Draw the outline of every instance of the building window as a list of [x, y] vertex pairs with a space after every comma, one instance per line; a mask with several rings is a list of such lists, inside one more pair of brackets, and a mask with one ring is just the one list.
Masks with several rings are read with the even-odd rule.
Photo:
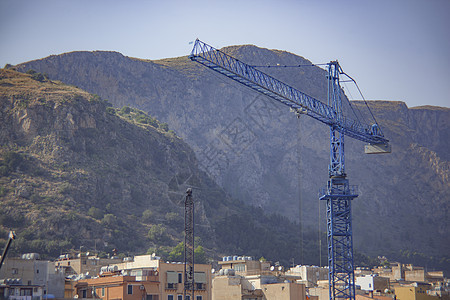
[[12, 268], [12, 274], [18, 274], [18, 270], [19, 272], [18, 268]]
[[202, 296], [196, 296], [196, 300], [202, 300]]
[[234, 268], [236, 272], [245, 272], [245, 264], [236, 264], [233, 266], [233, 270]]
[[178, 283], [182, 283], [182, 273], [178, 273]]
[[87, 290], [83, 290], [81, 291], [82, 293], [82, 298], [87, 298]]
[[106, 296], [105, 295], [105, 289], [103, 286], [101, 293], [102, 297]]
[[172, 295], [168, 295], [167, 298], [167, 300], [174, 300], [174, 296]]
[[38, 270], [37, 268], [36, 273], [39, 274], [39, 269]]
[[133, 286], [132, 285], [128, 285], [127, 290], [127, 294], [132, 295], [133, 293]]
[[186, 295], [185, 298], [185, 300], [190, 300], [190, 295]]
[[177, 298], [177, 300], [183, 300], [183, 295], [178, 295]]
[[32, 289], [21, 289], [20, 292], [20, 296], [32, 296]]

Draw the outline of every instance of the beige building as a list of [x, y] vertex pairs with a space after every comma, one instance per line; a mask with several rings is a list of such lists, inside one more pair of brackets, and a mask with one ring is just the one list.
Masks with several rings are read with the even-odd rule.
[[[156, 299], [161, 300], [182, 300], [184, 289], [184, 263], [170, 262], [162, 262], [159, 257], [153, 255], [141, 255], [118, 264], [112, 265], [109, 267], [121, 272], [122, 275], [130, 276], [134, 276], [137, 282], [149, 280], [149, 276], [156, 276], [158, 284], [158, 294], [159, 298], [153, 298], [152, 300]], [[195, 264], [194, 271], [194, 279], [195, 283], [194, 294], [194, 298], [188, 298], [195, 300], [211, 300], [211, 293], [212, 280], [211, 275], [211, 265], [205, 264]]]
[[41, 300], [44, 295], [42, 286], [36, 285], [23, 284], [20, 279], [0, 279], [0, 299], [15, 300]]
[[103, 266], [107, 266], [111, 264], [116, 264], [122, 261], [122, 259], [116, 258], [101, 258], [96, 255], [89, 255], [89, 252], [85, 253], [79, 253], [75, 255], [69, 254], [65, 254], [60, 256], [54, 263], [55, 268], [58, 269], [67, 276], [71, 275], [75, 275], [88, 274], [92, 276], [95, 276], [99, 274], [100, 270]]
[[298, 266], [291, 268], [286, 272], [286, 276], [295, 276], [300, 278], [301, 282], [305, 284], [307, 288], [314, 287], [318, 287], [318, 281], [328, 280], [328, 275], [329, 271], [328, 267], [323, 267], [304, 265], [298, 265]]
[[[28, 253], [23, 255], [20, 257], [7, 257], [0, 271], [0, 279], [15, 279], [21, 282], [21, 284], [28, 286], [35, 286], [33, 293], [39, 286], [38, 290], [42, 290], [43, 295], [50, 294], [58, 298], [64, 298], [64, 283], [65, 279], [63, 274], [54, 269], [53, 262], [41, 260], [37, 253]], [[24, 291], [27, 289], [21, 289]]]
[[425, 284], [414, 283], [414, 284], [399, 286], [395, 287], [395, 291], [396, 299], [399, 300], [436, 300], [440, 299], [438, 296], [429, 294], [429, 290], [431, 289], [431, 285]]
[[327, 280], [319, 280], [321, 281], [317, 281], [317, 287], [312, 287], [307, 289], [308, 294], [311, 298], [311, 296], [315, 296], [319, 299], [317, 300], [329, 300], [329, 281]]
[[278, 266], [271, 266], [270, 262], [262, 262], [244, 256], [240, 257], [227, 257], [222, 261], [218, 262], [222, 269], [214, 275], [212, 283], [212, 300], [239, 300], [243, 299], [260, 300], [301, 300], [306, 299], [306, 289], [304, 284], [296, 282], [301, 278], [293, 275], [287, 276], [282, 268]]

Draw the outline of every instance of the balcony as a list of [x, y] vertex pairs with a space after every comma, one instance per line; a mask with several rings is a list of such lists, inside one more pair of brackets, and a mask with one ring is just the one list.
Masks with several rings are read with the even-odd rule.
[[206, 289], [206, 284], [204, 283], [195, 283], [195, 290], [200, 291], [205, 291]]
[[165, 288], [167, 290], [177, 290], [178, 288], [178, 283], [166, 283]]

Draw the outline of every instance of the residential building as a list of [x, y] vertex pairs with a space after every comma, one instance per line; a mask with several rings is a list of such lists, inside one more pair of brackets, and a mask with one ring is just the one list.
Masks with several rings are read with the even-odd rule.
[[92, 298], [108, 300], [111, 299], [134, 300], [140, 300], [144, 299], [149, 300], [157, 300], [164, 299], [159, 296], [159, 283], [156, 274], [148, 275], [145, 280], [136, 280], [136, 276], [124, 276], [117, 273], [108, 273], [105, 275], [100, 277], [88, 279], [81, 279], [75, 284], [76, 294], [80, 298]]
[[81, 252], [75, 255], [71, 254], [66, 254], [62, 255], [54, 262], [54, 266], [67, 276], [71, 275], [75, 275], [88, 274], [92, 276], [96, 276], [100, 271], [101, 267], [110, 265], [111, 264], [117, 264], [123, 260], [117, 257], [107, 258], [101, 258], [96, 255], [90, 255], [90, 252], [82, 253]]
[[355, 277], [355, 285], [360, 287], [361, 290], [366, 291], [376, 291], [383, 292], [387, 289], [389, 290], [390, 286], [390, 282], [389, 278], [383, 277], [381, 277], [375, 274], [376, 275], [367, 275]]
[[[157, 278], [159, 293], [159, 300], [181, 300], [184, 290], [184, 263], [176, 262], [162, 262], [159, 257], [152, 255], [143, 255], [131, 258], [121, 263], [109, 266], [116, 268], [124, 275], [135, 276], [137, 281], [146, 281], [151, 274], [156, 274]], [[211, 265], [207, 264], [195, 264], [194, 275], [195, 286], [194, 291], [195, 300], [211, 300]]]
[[323, 267], [304, 265], [298, 265], [298, 266], [291, 268], [286, 272], [286, 276], [293, 276], [300, 277], [301, 282], [305, 284], [307, 288], [312, 287], [317, 287], [317, 282], [323, 280], [328, 280], [328, 275], [329, 271], [328, 267]]
[[372, 293], [368, 294], [364, 294], [364, 295], [357, 294], [355, 297], [356, 300], [391, 300], [395, 299], [395, 295], [375, 295]]
[[310, 297], [313, 296], [318, 297], [318, 300], [328, 300], [330, 299], [329, 294], [329, 283], [328, 279], [326, 280], [321, 280], [317, 281], [317, 287], [313, 287], [307, 288], [307, 293]]
[[436, 300], [440, 299], [439, 296], [430, 294], [428, 291], [431, 290], [431, 285], [423, 283], [414, 283], [412, 284], [399, 286], [395, 287], [395, 294], [397, 300]]
[[266, 300], [283, 300], [306, 299], [306, 290], [304, 284], [296, 282], [296, 279], [300, 279], [300, 276], [292, 276], [288, 277], [281, 266], [271, 266], [270, 262], [253, 260], [251, 257], [239, 256], [225, 257], [219, 263], [223, 268], [213, 277], [212, 300], [239, 300], [243, 299]]
[[35, 253], [28, 253], [16, 258], [14, 257], [6, 259], [0, 271], [0, 278], [5, 279], [15, 279], [20, 280], [21, 284], [28, 286], [39, 286], [42, 290], [44, 295], [50, 294], [58, 298], [64, 298], [64, 284], [65, 280], [64, 275], [56, 270], [55, 269], [52, 262], [39, 259], [39, 254]]
[[44, 294], [42, 286], [29, 284], [24, 285], [20, 279], [2, 279], [0, 282], [0, 299], [11, 300], [42, 300]]

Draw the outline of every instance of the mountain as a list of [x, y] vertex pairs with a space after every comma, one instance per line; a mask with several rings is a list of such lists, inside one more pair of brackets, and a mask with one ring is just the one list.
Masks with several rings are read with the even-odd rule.
[[[325, 232], [324, 205], [318, 201], [318, 191], [326, 184], [329, 155], [329, 131], [327, 126], [307, 117], [296, 118], [286, 107], [182, 57], [154, 61], [131, 58], [115, 52], [94, 51], [65, 53], [18, 65], [16, 69], [23, 72], [31, 69], [47, 73], [49, 77], [80, 87], [105, 99], [118, 108], [127, 105], [149, 112], [170, 127], [191, 146], [202, 170], [206, 172], [233, 197], [269, 212], [275, 212], [308, 226]], [[450, 190], [448, 181], [449, 157], [450, 108], [428, 107], [409, 108], [401, 101], [367, 101], [385, 134], [392, 144], [393, 153], [385, 155], [363, 155], [363, 143], [346, 138], [346, 168], [350, 182], [359, 186], [359, 197], [354, 200], [353, 209], [355, 250], [374, 255], [410, 251], [429, 256], [447, 255], [450, 251], [448, 208]], [[326, 99], [326, 71], [316, 66], [295, 68], [263, 68], [265, 72], [322, 101]], [[304, 58], [284, 51], [263, 49], [251, 45], [227, 47], [221, 50], [251, 65], [312, 65]], [[364, 103], [354, 102], [355, 106], [363, 109]]]
[[[262, 256], [288, 264], [293, 257], [300, 261], [298, 252], [299, 242], [296, 224], [281, 216], [264, 214], [262, 210], [246, 205], [231, 197], [198, 167], [198, 162], [192, 149], [163, 123], [137, 109], [128, 107], [116, 110], [98, 96], [48, 78], [45, 74], [31, 71], [26, 74], [2, 68], [0, 76], [0, 237], [6, 238], [8, 230], [15, 230], [18, 238], [14, 241], [12, 251], [16, 253], [37, 252], [46, 257], [56, 257], [63, 251], [74, 249], [96, 250], [105, 254], [116, 248], [122, 253], [156, 252], [166, 258], [177, 244], [183, 240], [184, 218], [183, 201], [187, 187], [193, 187], [194, 193], [197, 243], [204, 248], [209, 258], [216, 260], [221, 254], [244, 253], [258, 258]], [[305, 243], [310, 243], [310, 249], [317, 249], [316, 231], [308, 231], [310, 236]], [[311, 261], [318, 260], [317, 253], [305, 251], [305, 258]], [[282, 250], [272, 246], [283, 245]]]

